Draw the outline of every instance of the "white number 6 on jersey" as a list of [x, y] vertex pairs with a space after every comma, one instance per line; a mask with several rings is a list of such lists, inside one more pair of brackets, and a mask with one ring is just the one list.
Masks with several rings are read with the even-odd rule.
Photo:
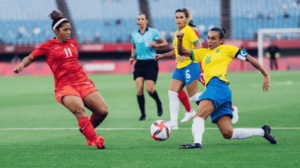
[[189, 79], [191, 78], [191, 75], [189, 74], [190, 70], [186, 70], [186, 78]]

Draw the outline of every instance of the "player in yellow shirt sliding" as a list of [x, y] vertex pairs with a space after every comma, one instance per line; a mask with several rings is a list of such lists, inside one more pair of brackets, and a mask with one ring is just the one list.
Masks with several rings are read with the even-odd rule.
[[185, 49], [182, 44], [182, 40], [184, 36], [184, 32], [178, 32], [177, 34], [178, 42], [177, 47], [179, 55], [176, 59], [177, 63], [189, 57], [196, 62], [202, 62], [202, 64], [206, 81], [205, 86], [206, 88], [204, 92], [200, 95], [198, 100], [199, 104], [196, 115], [193, 118], [192, 133], [194, 137], [194, 143], [192, 144], [181, 145], [177, 148], [184, 149], [202, 148], [202, 138], [205, 128], [204, 122], [210, 114], [212, 122], [216, 124], [225, 139], [239, 139], [248, 138], [254, 136], [261, 136], [268, 140], [272, 144], [277, 144], [275, 137], [271, 133], [271, 126], [265, 125], [261, 128], [250, 129], [246, 128], [239, 128], [233, 129], [231, 124], [232, 112], [231, 108], [232, 102], [232, 97], [231, 92], [228, 86], [229, 82], [226, 78], [227, 70], [228, 67], [233, 58], [237, 58], [243, 61], [247, 61], [250, 63], [264, 75], [263, 91], [268, 91], [270, 83], [270, 76], [266, 70], [251, 56], [247, 53], [232, 45], [224, 45], [224, 36], [227, 30], [216, 27], [211, 29], [208, 34], [208, 41], [209, 48], [203, 48], [192, 50]]

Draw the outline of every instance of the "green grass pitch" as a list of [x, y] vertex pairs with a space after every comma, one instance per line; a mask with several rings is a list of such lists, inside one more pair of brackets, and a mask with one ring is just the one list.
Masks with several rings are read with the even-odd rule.
[[[242, 140], [224, 140], [216, 125], [212, 124], [209, 117], [206, 122], [206, 128], [203, 139], [203, 149], [189, 150], [176, 149], [178, 145], [193, 142], [191, 131], [192, 122], [184, 124], [179, 124], [179, 130], [173, 131], [169, 139], [162, 142], [155, 141], [151, 138], [149, 129], [152, 122], [159, 119], [169, 120], [168, 95], [168, 89], [170, 84], [171, 74], [161, 74], [155, 87], [163, 103], [164, 113], [162, 117], [157, 117], [155, 102], [145, 92], [147, 121], [142, 122], [138, 121], [140, 114], [136, 98], [136, 90], [132, 75], [88, 75], [92, 79], [107, 103], [110, 114], [99, 128], [137, 128], [132, 130], [128, 129], [106, 130], [97, 129], [96, 132], [105, 137], [106, 150], [97, 150], [86, 145], [85, 139], [76, 128], [78, 127], [75, 117], [65, 108], [56, 101], [54, 95], [54, 84], [53, 77], [49, 76], [31, 77], [33, 76], [0, 77], [0, 167], [104, 167], [126, 167], [130, 168], [153, 167], [300, 167], [300, 121], [300, 101], [299, 97], [300, 71], [291, 71], [289, 72], [271, 72], [271, 84], [269, 92], [262, 92], [263, 76], [257, 72], [239, 73], [228, 73], [228, 77], [233, 96], [233, 104], [239, 108], [240, 121], [233, 127], [251, 128], [260, 127], [265, 124], [271, 125], [273, 134], [278, 141], [278, 145], [272, 145], [260, 136]], [[37, 128], [75, 128], [68, 130], [46, 130]], [[179, 121], [183, 118], [185, 111], [181, 104], [179, 115]], [[204, 89], [199, 82], [199, 92]], [[194, 103], [192, 109], [197, 109]], [[22, 130], [22, 128], [36, 128]]]

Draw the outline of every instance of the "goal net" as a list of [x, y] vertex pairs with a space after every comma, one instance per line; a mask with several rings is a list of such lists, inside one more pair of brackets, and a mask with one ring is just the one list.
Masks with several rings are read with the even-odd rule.
[[[279, 41], [283, 41], [283, 43], [288, 45], [293, 44], [293, 40], [296, 43], [300, 44], [300, 28], [286, 28], [282, 29], [259, 29], [258, 32], [258, 60], [261, 65], [263, 65], [264, 51], [265, 48], [269, 47], [270, 43], [272, 40]], [[298, 47], [295, 45], [291, 45], [291, 49], [292, 48]], [[289, 48], [289, 46], [284, 46], [287, 48]]]

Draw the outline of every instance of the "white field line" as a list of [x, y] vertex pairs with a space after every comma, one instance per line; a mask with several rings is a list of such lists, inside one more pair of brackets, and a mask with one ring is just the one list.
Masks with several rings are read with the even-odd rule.
[[290, 81], [282, 82], [276, 82], [272, 83], [271, 81], [271, 85], [276, 85], [274, 86], [278, 85], [276, 86], [287, 85], [292, 85], [293, 83], [293, 82], [289, 80]]
[[[48, 131], [65, 130], [79, 130], [79, 128], [0, 128], [0, 131]], [[132, 130], [150, 130], [150, 128], [96, 128], [96, 130], [127, 130], [125, 131]], [[274, 130], [300, 130], [300, 127], [271, 127], [273, 131]], [[218, 130], [218, 128], [204, 128], [207, 130]], [[191, 130], [191, 128], [179, 128], [179, 130]]]
[[[292, 85], [296, 83], [290, 80], [287, 81], [276, 82], [272, 82], [272, 80], [270, 86], [281, 86]], [[253, 83], [252, 85], [254, 86], [261, 85], [263, 84], [261, 83]]]

